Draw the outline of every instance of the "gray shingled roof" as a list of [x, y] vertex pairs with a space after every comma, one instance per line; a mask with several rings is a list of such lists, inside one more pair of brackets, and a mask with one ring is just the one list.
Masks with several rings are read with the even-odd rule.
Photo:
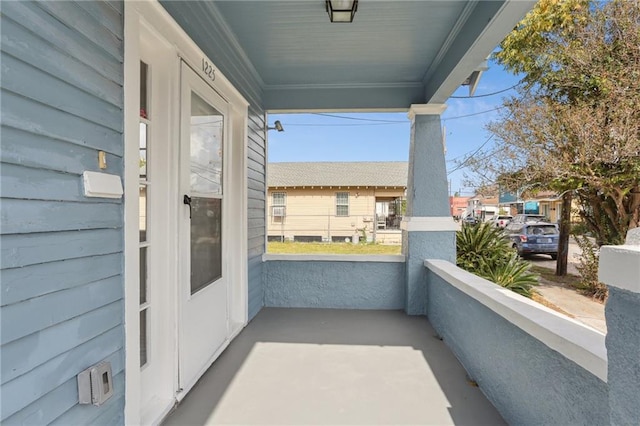
[[408, 162], [285, 162], [281, 163], [268, 163], [268, 187], [329, 186], [359, 186], [382, 187], [389, 186], [406, 187], [408, 176]]

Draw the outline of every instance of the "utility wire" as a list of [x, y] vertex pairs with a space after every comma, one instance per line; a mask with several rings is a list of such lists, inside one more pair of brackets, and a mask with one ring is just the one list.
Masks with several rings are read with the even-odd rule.
[[459, 116], [444, 118], [442, 118], [443, 123], [445, 121], [463, 118], [479, 115], [491, 112], [497, 111], [506, 107], [500, 106], [495, 108], [474, 113]]
[[477, 95], [471, 96], [450, 96], [450, 98], [457, 99], [469, 99], [487, 97], [496, 95], [513, 89], [517, 87], [520, 83], [518, 83], [508, 88], [498, 91], [486, 94]]
[[495, 134], [492, 134], [475, 150], [469, 155], [466, 158], [463, 162], [459, 164], [452, 170], [447, 173], [447, 176], [451, 175], [454, 172], [459, 170], [465, 166], [484, 146], [493, 139], [494, 135]]
[[374, 126], [391, 125], [404, 124], [408, 124], [408, 122], [397, 122], [393, 123], [374, 123], [364, 124], [366, 123], [360, 124], [324, 124], [302, 123], [293, 124], [287, 123], [283, 126], [290, 127], [297, 127], [295, 126], [304, 127], [341, 127], [364, 126]]
[[[495, 134], [491, 134], [481, 145], [470, 154], [459, 164], [452, 170], [447, 173], [447, 177], [454, 172], [459, 170], [467, 165], [470, 160], [477, 154], [479, 153], [482, 148], [494, 138]], [[511, 111], [505, 119], [507, 120], [514, 114]], [[493, 155], [493, 152], [488, 153], [490, 154], [484, 156], [482, 159], [486, 159], [491, 155]]]
[[[317, 124], [313, 123], [286, 123], [285, 126], [314, 127], [332, 127], [355, 126], [391, 125], [402, 124], [408, 124], [408, 121], [392, 120], [383, 120], [349, 117], [320, 113], [313, 113], [314, 115], [318, 115], [343, 119], [350, 120], [373, 122], [373, 124], [327, 124], [321, 123]], [[497, 111], [504, 108], [504, 105], [491, 109], [469, 114], [445, 118], [442, 118], [441, 121], [445, 121], [459, 119], [484, 114], [491, 112]]]
[[[447, 173], [447, 176], [454, 172], [459, 170], [465, 166], [488, 142], [492, 140], [495, 135], [496, 134], [492, 134], [475, 150], [470, 154], [466, 158], [466, 159], [452, 170]], [[488, 153], [483, 157], [479, 160], [483, 160], [493, 155], [495, 150]], [[505, 117], [505, 121], [509, 119], [513, 116], [514, 112], [510, 111], [508, 115]], [[528, 89], [524, 96], [528, 95], [531, 89]], [[506, 108], [502, 106], [496, 109]]]
[[401, 120], [388, 120], [372, 119], [353, 117], [344, 116], [325, 113], [311, 113], [314, 115], [330, 117], [344, 119], [362, 121], [376, 122], [391, 123], [407, 123], [407, 120], [399, 121]]

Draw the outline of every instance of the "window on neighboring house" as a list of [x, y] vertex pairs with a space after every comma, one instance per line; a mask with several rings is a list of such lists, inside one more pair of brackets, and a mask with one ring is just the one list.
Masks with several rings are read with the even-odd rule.
[[286, 193], [282, 192], [273, 192], [272, 195], [272, 221], [278, 223], [283, 223], [286, 213]]
[[336, 195], [336, 216], [349, 216], [349, 192], [337, 192]]

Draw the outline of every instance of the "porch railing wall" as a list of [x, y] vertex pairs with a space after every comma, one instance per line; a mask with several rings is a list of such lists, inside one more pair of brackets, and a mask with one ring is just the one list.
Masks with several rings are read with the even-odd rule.
[[264, 281], [264, 307], [313, 308], [368, 309], [404, 309], [405, 303], [404, 268], [404, 255], [285, 255], [265, 254], [263, 271]]
[[427, 268], [428, 318], [433, 327], [467, 370], [471, 380], [475, 382], [510, 424], [609, 424], [609, 413], [605, 335], [599, 332], [490, 282], [460, 269], [446, 261], [432, 260], [424, 262]]

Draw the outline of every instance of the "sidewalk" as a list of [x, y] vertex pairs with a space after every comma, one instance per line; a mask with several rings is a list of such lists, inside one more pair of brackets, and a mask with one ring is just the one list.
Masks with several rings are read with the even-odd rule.
[[[571, 287], [558, 283], [553, 282], [540, 278], [540, 284], [537, 288], [538, 293], [549, 302], [557, 306], [572, 316], [577, 320], [593, 328], [606, 334], [607, 331], [604, 310], [606, 305], [581, 294]], [[580, 275], [576, 267], [581, 251], [574, 239], [572, 238], [569, 243], [568, 261], [567, 270], [569, 274]], [[529, 259], [531, 264], [556, 271], [556, 261], [550, 259], [546, 256], [534, 256]]]
[[541, 278], [540, 284], [536, 289], [543, 298], [567, 312], [577, 320], [593, 328], [606, 334], [607, 330], [604, 309], [605, 311], [605, 305], [579, 293], [572, 288], [548, 281]]

